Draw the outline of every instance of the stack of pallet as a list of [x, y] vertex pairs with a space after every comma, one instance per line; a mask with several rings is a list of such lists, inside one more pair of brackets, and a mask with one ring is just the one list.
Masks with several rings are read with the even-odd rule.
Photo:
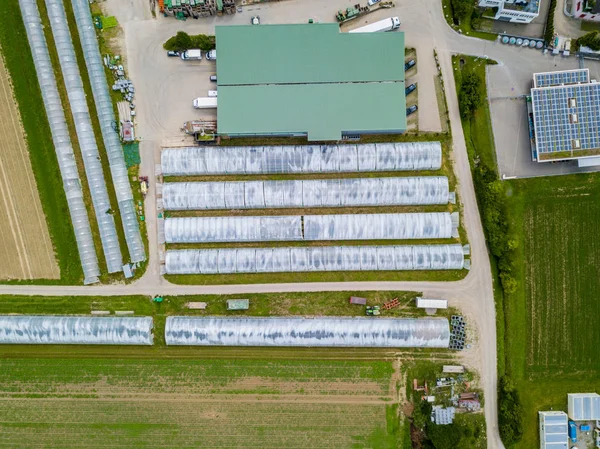
[[164, 0], [164, 8], [162, 11], [166, 16], [171, 15], [183, 20], [189, 17], [195, 18], [226, 14], [231, 14], [236, 13], [235, 0]]

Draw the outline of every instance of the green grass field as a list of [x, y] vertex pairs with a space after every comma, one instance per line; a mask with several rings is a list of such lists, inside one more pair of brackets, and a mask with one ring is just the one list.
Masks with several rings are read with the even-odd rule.
[[144, 359], [114, 358], [119, 349], [109, 348], [103, 356], [88, 358], [42, 358], [38, 357], [5, 359], [0, 385], [0, 446], [15, 447], [188, 447], [257, 447], [268, 448], [295, 447], [360, 448], [365, 447], [398, 448], [403, 428], [399, 423], [396, 405], [392, 404], [391, 380], [393, 372], [391, 361], [352, 361], [284, 360], [271, 360], [266, 350], [262, 359], [242, 360], [204, 360], [199, 356], [180, 359], [171, 354], [163, 358]]
[[[39, 191], [40, 198], [60, 269], [61, 280], [54, 283], [75, 284], [82, 282], [82, 273], [74, 233], [69, 217], [69, 213], [47, 119], [44, 109], [40, 89], [35, 75], [35, 70], [17, 0], [0, 2], [0, 11], [3, 21], [0, 31], [0, 44], [5, 63], [11, 77], [15, 94], [26, 135], [33, 171]], [[53, 281], [24, 281], [22, 283], [53, 283]]]

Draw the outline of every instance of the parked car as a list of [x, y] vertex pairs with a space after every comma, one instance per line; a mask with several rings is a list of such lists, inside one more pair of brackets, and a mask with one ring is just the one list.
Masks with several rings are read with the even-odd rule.
[[381, 1], [382, 0], [368, 0], [368, 6], [373, 6]]
[[405, 63], [405, 71], [407, 71], [415, 65], [416, 63], [414, 59], [410, 59], [409, 61]]
[[213, 82], [217, 82], [217, 75], [210, 75], [210, 81]]
[[406, 109], [406, 115], [408, 116], [417, 111], [418, 108], [417, 105], [413, 105]]
[[259, 25], [260, 23], [260, 17], [258, 16], [253, 16], [251, 19], [251, 24], [254, 25]]
[[170, 57], [178, 57], [180, 56], [180, 52], [176, 51], [167, 51], [167, 56]]
[[414, 84], [412, 84], [405, 88], [405, 95], [408, 95], [416, 89], [416, 84], [412, 83]]

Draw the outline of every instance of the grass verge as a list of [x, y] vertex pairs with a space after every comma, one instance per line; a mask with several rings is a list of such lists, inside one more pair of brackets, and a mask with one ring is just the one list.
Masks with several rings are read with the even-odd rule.
[[60, 270], [60, 280], [54, 281], [47, 280], [13, 281], [8, 283], [39, 284], [78, 284], [82, 282], [83, 275], [75, 238], [59, 168], [51, 137], [51, 133], [44, 107], [40, 90], [18, 2], [14, 1], [2, 1], [0, 5], [0, 14], [3, 18], [3, 24], [0, 28], [0, 45], [7, 68], [11, 77], [15, 96], [23, 122], [29, 154], [42, 206]]
[[461, 34], [490, 41], [495, 41], [497, 38], [497, 34], [477, 30], [472, 27], [472, 13], [476, 7], [474, 2], [470, 7], [468, 14], [463, 18], [455, 22], [451, 0], [442, 0], [443, 13], [447, 23], [452, 29]]

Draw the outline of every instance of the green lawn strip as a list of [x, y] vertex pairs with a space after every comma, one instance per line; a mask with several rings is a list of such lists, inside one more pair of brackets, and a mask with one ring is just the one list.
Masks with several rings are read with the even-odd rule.
[[460, 33], [468, 36], [491, 41], [495, 41], [497, 38], [497, 34], [473, 29], [471, 22], [471, 15], [474, 8], [478, 8], [473, 4], [471, 5], [468, 14], [460, 20], [460, 25], [454, 24], [451, 0], [442, 0], [443, 11], [446, 21], [451, 28]]
[[594, 31], [600, 31], [600, 23], [596, 22], [582, 20], [580, 21], [581, 25], [581, 30], [589, 32]]
[[7, 69], [11, 77], [14, 92], [21, 116], [33, 171], [49, 231], [60, 269], [60, 280], [13, 281], [7, 283], [41, 284], [80, 284], [83, 277], [78, 251], [59, 168], [51, 137], [51, 133], [44, 107], [42, 98], [19, 6], [17, 1], [1, 1], [0, 6], [0, 14], [3, 18], [3, 25], [0, 29], [0, 44]]
[[[65, 10], [73, 44], [89, 109], [92, 124], [101, 160], [109, 198], [119, 241], [119, 244], [124, 260], [128, 260], [128, 250], [125, 239], [124, 230], [121, 218], [107, 154], [100, 126], [85, 60], [71, 3], [64, 2]], [[118, 273], [107, 276], [109, 279], [123, 279], [122, 274]]]
[[100, 272], [106, 274], [107, 270], [99, 228], [89, 186], [82, 153], [79, 143], [70, 103], [68, 98], [67, 89], [62, 71], [60, 62], [47, 12], [46, 4], [44, 0], [37, 0], [37, 3], [50, 57], [52, 64], [63, 109], [74, 153], [81, 184], [85, 204], [91, 227], [95, 250], [98, 258]]

